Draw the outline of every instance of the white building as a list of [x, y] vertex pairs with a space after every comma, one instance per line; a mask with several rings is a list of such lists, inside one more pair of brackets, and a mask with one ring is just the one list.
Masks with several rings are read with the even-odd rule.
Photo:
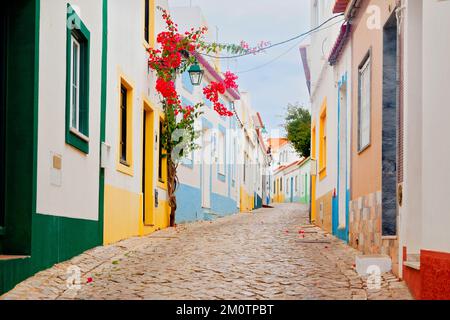
[[[264, 148], [258, 139], [257, 130], [263, 127], [261, 118], [257, 128], [255, 124], [255, 111], [252, 109], [249, 94], [230, 89], [221, 97], [221, 101], [229, 110], [237, 110], [234, 117], [221, 117], [213, 109], [210, 103], [203, 96], [203, 88], [213, 81], [223, 81], [220, 63], [216, 60], [199, 55], [197, 57], [201, 67], [205, 72], [202, 85], [198, 87], [192, 86], [187, 72], [178, 79], [177, 84], [183, 105], [193, 105], [199, 102], [204, 102], [203, 115], [196, 125], [201, 136], [196, 143], [200, 147], [184, 159], [178, 170], [178, 175], [180, 183], [177, 192], [178, 207], [177, 212], [177, 221], [181, 222], [197, 220], [210, 219], [242, 211], [248, 211], [261, 206], [264, 195], [262, 174], [265, 166]], [[209, 26], [199, 7], [176, 7], [171, 9], [174, 19], [178, 24], [181, 33], [192, 27]], [[211, 39], [213, 33], [209, 32], [205, 38]]]
[[312, 221], [326, 230], [344, 240], [348, 241], [349, 215], [351, 136], [351, 83], [352, 79], [351, 68], [352, 58], [351, 54], [352, 50], [351, 44], [348, 40], [351, 34], [351, 28], [342, 15], [350, 1], [343, 0], [311, 0], [311, 27], [320, 29], [311, 35], [310, 44], [300, 48], [308, 88], [310, 93], [312, 116], [311, 151], [312, 167], [315, 172], [312, 176], [311, 207], [311, 217]]
[[271, 202], [284, 202], [286, 189], [285, 185], [286, 179], [283, 169], [298, 162], [302, 159], [295, 150], [291, 143], [285, 138], [269, 138], [267, 141], [271, 155], [270, 172], [270, 194]]
[[100, 144], [104, 141], [106, 76], [106, 2], [98, 0], [55, 1], [51, 0], [20, 0], [16, 1], [3, 1], [0, 6], [1, 23], [0, 28], [1, 39], [0, 52], [1, 63], [0, 74], [0, 185], [0, 294], [10, 289], [16, 284], [35, 273], [74, 256], [103, 242], [103, 172], [100, 166]]
[[240, 188], [240, 208], [241, 212], [246, 212], [262, 205], [262, 197], [263, 199], [262, 188], [263, 180], [262, 176], [268, 163], [267, 158], [262, 155], [265, 147], [262, 147], [261, 140], [257, 130], [261, 129], [262, 121], [255, 121], [256, 113], [253, 108], [251, 102], [250, 94], [246, 92], [241, 92], [241, 100], [236, 106], [238, 121], [240, 125], [240, 130], [238, 133], [238, 161]]
[[450, 135], [450, 128], [447, 121], [450, 117], [450, 110], [446, 105], [450, 99], [448, 87], [450, 44], [445, 40], [443, 30], [450, 30], [450, 1], [403, 1], [402, 15], [404, 20], [404, 98], [405, 102], [404, 125], [405, 129], [404, 154], [404, 182], [401, 194], [404, 204], [400, 207], [401, 243], [403, 263], [403, 276], [416, 299], [450, 299], [450, 203], [448, 199], [448, 184], [450, 180], [450, 148], [443, 138]]

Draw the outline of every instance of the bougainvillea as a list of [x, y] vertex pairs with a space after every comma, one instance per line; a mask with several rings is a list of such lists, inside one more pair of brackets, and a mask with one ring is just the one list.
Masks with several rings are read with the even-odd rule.
[[[163, 126], [160, 138], [167, 162], [167, 177], [169, 204], [171, 208], [170, 222], [171, 226], [175, 226], [175, 215], [177, 206], [175, 193], [178, 181], [177, 174], [178, 162], [187, 154], [196, 148], [195, 142], [197, 135], [194, 126], [195, 121], [202, 113], [201, 109], [203, 103], [183, 106], [175, 84], [177, 75], [183, 73], [196, 62], [196, 54], [203, 54], [207, 56], [211, 53], [217, 54], [224, 50], [233, 54], [255, 54], [263, 50], [271, 44], [263, 41], [254, 48], [244, 41], [237, 45], [229, 44], [205, 43], [204, 38], [207, 28], [203, 27], [180, 33], [178, 29], [178, 25], [174, 23], [168, 12], [162, 8], [158, 6], [166, 25], [166, 30], [157, 34], [157, 48], [148, 49], [149, 58], [148, 65], [156, 74], [157, 78], [155, 88], [160, 95], [164, 114]], [[224, 80], [211, 82], [202, 90], [206, 98], [212, 102], [214, 110], [221, 116], [228, 117], [233, 116], [233, 112], [220, 102], [220, 96], [225, 94], [227, 90], [238, 90], [237, 76], [228, 71], [224, 75]]]
[[[155, 71], [157, 78], [155, 88], [160, 95], [164, 113], [163, 129], [160, 135], [164, 156], [167, 160], [167, 178], [169, 202], [171, 208], [170, 223], [172, 227], [175, 223], [175, 215], [177, 206], [175, 193], [178, 181], [177, 174], [178, 163], [184, 156], [196, 148], [195, 142], [197, 135], [194, 126], [195, 121], [202, 113], [201, 108], [204, 103], [198, 103], [194, 105], [182, 105], [181, 100], [175, 85], [177, 75], [183, 73], [196, 62], [195, 56], [200, 51], [209, 50], [214, 45], [205, 45], [203, 38], [207, 30], [206, 26], [179, 34], [178, 28], [167, 11], [159, 7], [166, 25], [166, 30], [157, 35], [157, 48], [148, 49], [149, 56], [148, 63], [149, 68]], [[232, 116], [233, 112], [227, 109], [219, 100], [221, 95], [225, 94], [227, 89], [238, 89], [236, 82], [237, 78], [232, 72], [226, 72], [222, 81], [212, 82], [203, 90], [205, 97], [213, 103], [214, 109], [221, 116]]]
[[205, 97], [213, 103], [214, 110], [221, 116], [233, 116], [233, 112], [227, 109], [223, 104], [219, 102], [219, 95], [221, 94], [223, 95], [227, 89], [237, 89], [238, 87], [235, 81], [237, 80], [237, 76], [229, 71], [225, 73], [225, 79], [221, 82], [212, 82], [207, 86], [203, 90]]

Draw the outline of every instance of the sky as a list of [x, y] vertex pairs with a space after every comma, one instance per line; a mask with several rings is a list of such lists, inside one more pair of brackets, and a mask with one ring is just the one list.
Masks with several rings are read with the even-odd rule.
[[[239, 44], [243, 39], [252, 46], [256, 46], [260, 41], [280, 42], [302, 33], [310, 29], [309, 12], [309, 0], [169, 0], [169, 6], [199, 6], [208, 23], [211, 32], [215, 33], [216, 27], [218, 27], [219, 42]], [[250, 92], [253, 108], [261, 113], [268, 132], [282, 128], [286, 106], [290, 103], [294, 104], [298, 102], [302, 105], [309, 107], [309, 98], [300, 55], [299, 51], [300, 39], [278, 47], [270, 49], [265, 52], [237, 59], [230, 62], [224, 61], [222, 65], [223, 72], [229, 70], [239, 75], [238, 85], [240, 90]], [[307, 43], [309, 39], [305, 38], [302, 43]], [[283, 130], [279, 133], [283, 136]]]

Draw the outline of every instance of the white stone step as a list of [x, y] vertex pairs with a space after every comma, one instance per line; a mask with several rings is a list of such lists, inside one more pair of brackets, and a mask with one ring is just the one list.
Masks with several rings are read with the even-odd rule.
[[364, 277], [369, 275], [375, 272], [381, 274], [389, 272], [392, 270], [392, 262], [390, 257], [386, 255], [359, 255], [355, 257], [356, 263], [356, 270], [359, 275]]
[[407, 260], [404, 263], [404, 265], [408, 267], [416, 270], [420, 270], [420, 254], [408, 254], [407, 256]]
[[404, 265], [408, 267], [416, 270], [420, 270], [420, 261], [406, 261], [405, 260]]

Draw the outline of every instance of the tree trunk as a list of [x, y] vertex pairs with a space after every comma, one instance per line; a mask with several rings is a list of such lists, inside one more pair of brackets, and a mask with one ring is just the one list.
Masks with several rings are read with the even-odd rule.
[[177, 167], [174, 163], [170, 157], [169, 156], [167, 160], [168, 170], [168, 193], [170, 212], [170, 225], [171, 227], [175, 226], [176, 213], [177, 207], [177, 202], [175, 193], [177, 186]]

